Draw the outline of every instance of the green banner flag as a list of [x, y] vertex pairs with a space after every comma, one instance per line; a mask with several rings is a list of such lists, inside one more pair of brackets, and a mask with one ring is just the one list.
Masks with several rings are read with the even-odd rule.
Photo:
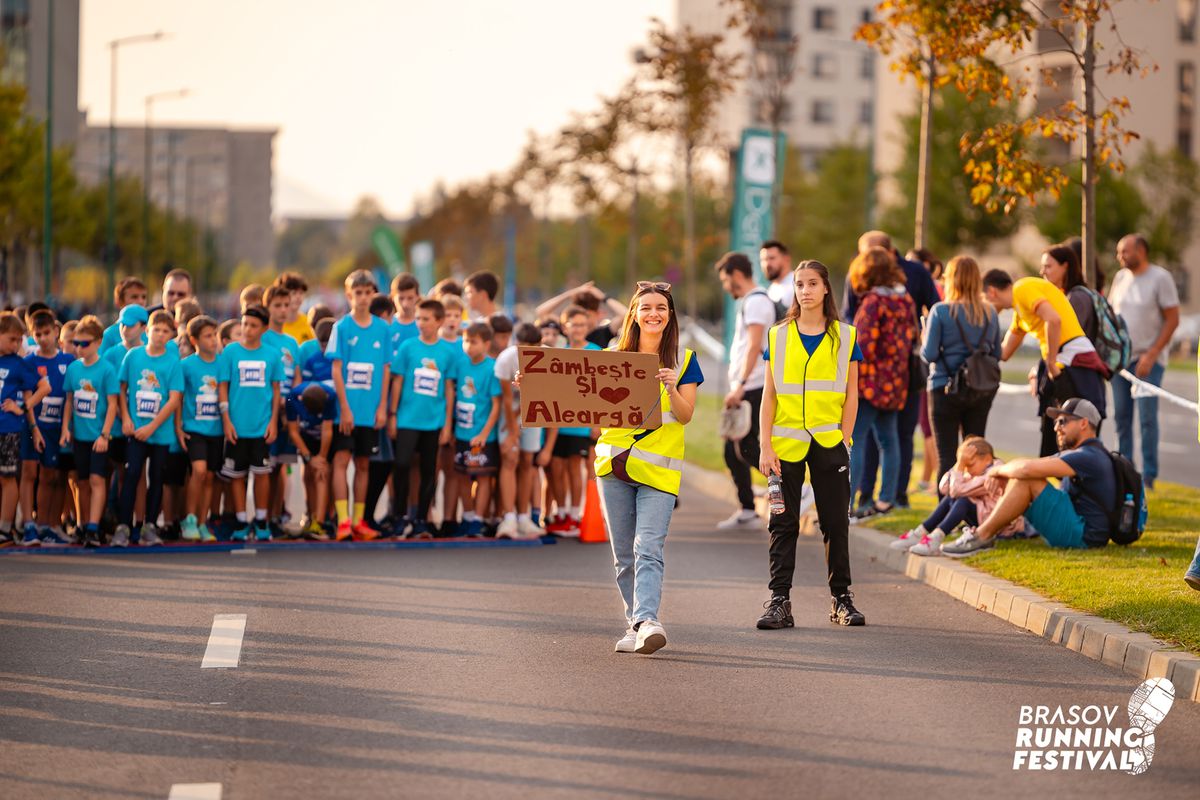
[[[772, 237], [774, 224], [772, 205], [774, 183], [786, 152], [784, 135], [780, 132], [778, 141], [773, 147], [772, 134], [769, 130], [744, 129], [736, 156], [734, 203], [731, 218], [730, 250], [747, 254], [754, 266], [756, 281], [763, 282], [758, 255], [762, 243]], [[728, 349], [732, 341], [737, 309], [736, 301], [726, 296], [724, 311], [724, 343]]]
[[411, 258], [414, 276], [418, 282], [422, 293], [428, 293], [434, 283], [434, 250], [433, 243], [429, 241], [420, 241], [413, 244], [411, 250]]
[[372, 231], [371, 240], [374, 248], [388, 272], [392, 277], [405, 270], [404, 250], [394, 231], [386, 225], [379, 225]]

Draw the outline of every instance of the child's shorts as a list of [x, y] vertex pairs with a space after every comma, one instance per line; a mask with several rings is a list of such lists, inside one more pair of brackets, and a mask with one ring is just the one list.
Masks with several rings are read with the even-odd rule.
[[35, 446], [32, 431], [27, 428], [21, 434], [21, 461], [36, 461], [43, 467], [50, 469], [58, 469], [59, 465], [61, 428], [45, 428], [38, 426], [45, 442], [45, 449], [39, 453]]
[[468, 440], [456, 440], [455, 445], [454, 467], [456, 472], [470, 476], [480, 476], [493, 475], [497, 473], [500, 463], [499, 443], [495, 441], [486, 442], [481, 448], [473, 448]]
[[221, 471], [224, 460], [225, 441], [223, 436], [209, 436], [196, 433], [189, 433], [187, 457], [190, 462], [197, 462], [201, 461], [205, 463], [210, 474]]
[[343, 434], [335, 428], [331, 446], [331, 452], [349, 451], [354, 458], [370, 458], [378, 455], [380, 434], [379, 430], [372, 427], [355, 425], [349, 435]]
[[552, 453], [553, 457], [564, 458], [573, 456], [588, 457], [593, 441], [590, 436], [564, 435], [560, 433], [555, 442]]
[[18, 472], [21, 450], [21, 432], [0, 434], [0, 477], [15, 477]]
[[98, 476], [107, 481], [111, 473], [111, 466], [108, 452], [99, 453], [94, 450], [94, 442], [79, 441], [75, 440], [73, 444], [73, 451], [76, 474], [78, 480], [83, 481], [94, 475]]
[[228, 478], [235, 479], [245, 478], [247, 474], [260, 475], [269, 475], [271, 471], [269, 448], [264, 437], [257, 437], [253, 438], [243, 437], [238, 439], [236, 443], [225, 448], [225, 459], [222, 469], [222, 474]]

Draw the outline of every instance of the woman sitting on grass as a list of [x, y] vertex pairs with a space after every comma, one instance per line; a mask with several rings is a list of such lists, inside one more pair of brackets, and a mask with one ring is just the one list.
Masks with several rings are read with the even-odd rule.
[[[965, 522], [972, 528], [989, 515], [999, 501], [1003, 490], [998, 486], [989, 491], [986, 481], [988, 471], [1004, 462], [995, 457], [993, 448], [987, 440], [978, 436], [969, 436], [958, 446], [956, 464], [942, 476], [939, 487], [942, 498], [937, 507], [922, 524], [904, 534], [891, 544], [892, 548], [923, 556], [939, 554], [941, 544], [958, 525]], [[1001, 531], [1000, 536], [1007, 537], [1024, 531], [1024, 519], [1019, 516]]]

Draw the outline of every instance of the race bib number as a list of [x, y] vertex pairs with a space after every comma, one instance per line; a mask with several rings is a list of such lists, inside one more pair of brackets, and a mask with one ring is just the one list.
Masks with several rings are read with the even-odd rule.
[[238, 363], [239, 381], [239, 386], [247, 388], [266, 388], [266, 361], [243, 361]]
[[371, 363], [357, 362], [348, 362], [346, 369], [345, 389], [350, 390], [368, 390], [372, 387], [375, 365]]
[[63, 405], [64, 399], [60, 397], [46, 397], [42, 400], [38, 416], [38, 422], [54, 425], [61, 424], [63, 416]]
[[461, 427], [469, 429], [474, 427], [474, 421], [475, 405], [458, 401], [460, 402], [456, 402], [455, 412], [456, 424]]
[[97, 419], [97, 409], [98, 393], [93, 391], [76, 391], [73, 396], [74, 400], [74, 412], [76, 416], [87, 419]]
[[215, 394], [200, 394], [196, 396], [195, 417], [195, 421], [215, 421], [220, 419], [218, 403], [218, 396]]
[[438, 370], [421, 367], [414, 370], [413, 392], [417, 394], [432, 397], [438, 397], [441, 378], [441, 374]]
[[161, 395], [153, 391], [140, 390], [135, 394], [136, 406], [136, 415], [140, 418], [147, 418], [152, 419], [160, 412], [162, 401]]

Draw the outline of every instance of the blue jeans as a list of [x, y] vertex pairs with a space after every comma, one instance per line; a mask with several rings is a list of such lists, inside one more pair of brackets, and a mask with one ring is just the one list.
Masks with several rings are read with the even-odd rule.
[[868, 432], [872, 432], [879, 445], [882, 467], [882, 472], [878, 498], [880, 503], [891, 504], [895, 501], [900, 470], [900, 443], [898, 429], [898, 412], [893, 410], [879, 410], [865, 400], [860, 400], [853, 434], [854, 444], [850, 467], [851, 487], [861, 487], [866, 465], [866, 442]]
[[[1119, 452], [1128, 459], [1134, 461], [1134, 446], [1133, 419], [1135, 402], [1140, 425], [1143, 479], [1150, 484], [1156, 479], [1158, 471], [1158, 449], [1159, 431], [1157, 414], [1159, 399], [1153, 396], [1133, 400], [1131, 383], [1119, 375], [1114, 375], [1111, 380]], [[1163, 366], [1156, 362], [1148, 374], [1143, 380], [1156, 386], [1161, 386], [1164, 370]], [[1132, 373], [1135, 368], [1132, 364], [1128, 368]]]
[[632, 485], [612, 476], [598, 478], [600, 494], [616, 568], [616, 581], [624, 603], [626, 619], [632, 625], [642, 621], [658, 619], [664, 570], [663, 549], [676, 499], [674, 495], [643, 485]]

